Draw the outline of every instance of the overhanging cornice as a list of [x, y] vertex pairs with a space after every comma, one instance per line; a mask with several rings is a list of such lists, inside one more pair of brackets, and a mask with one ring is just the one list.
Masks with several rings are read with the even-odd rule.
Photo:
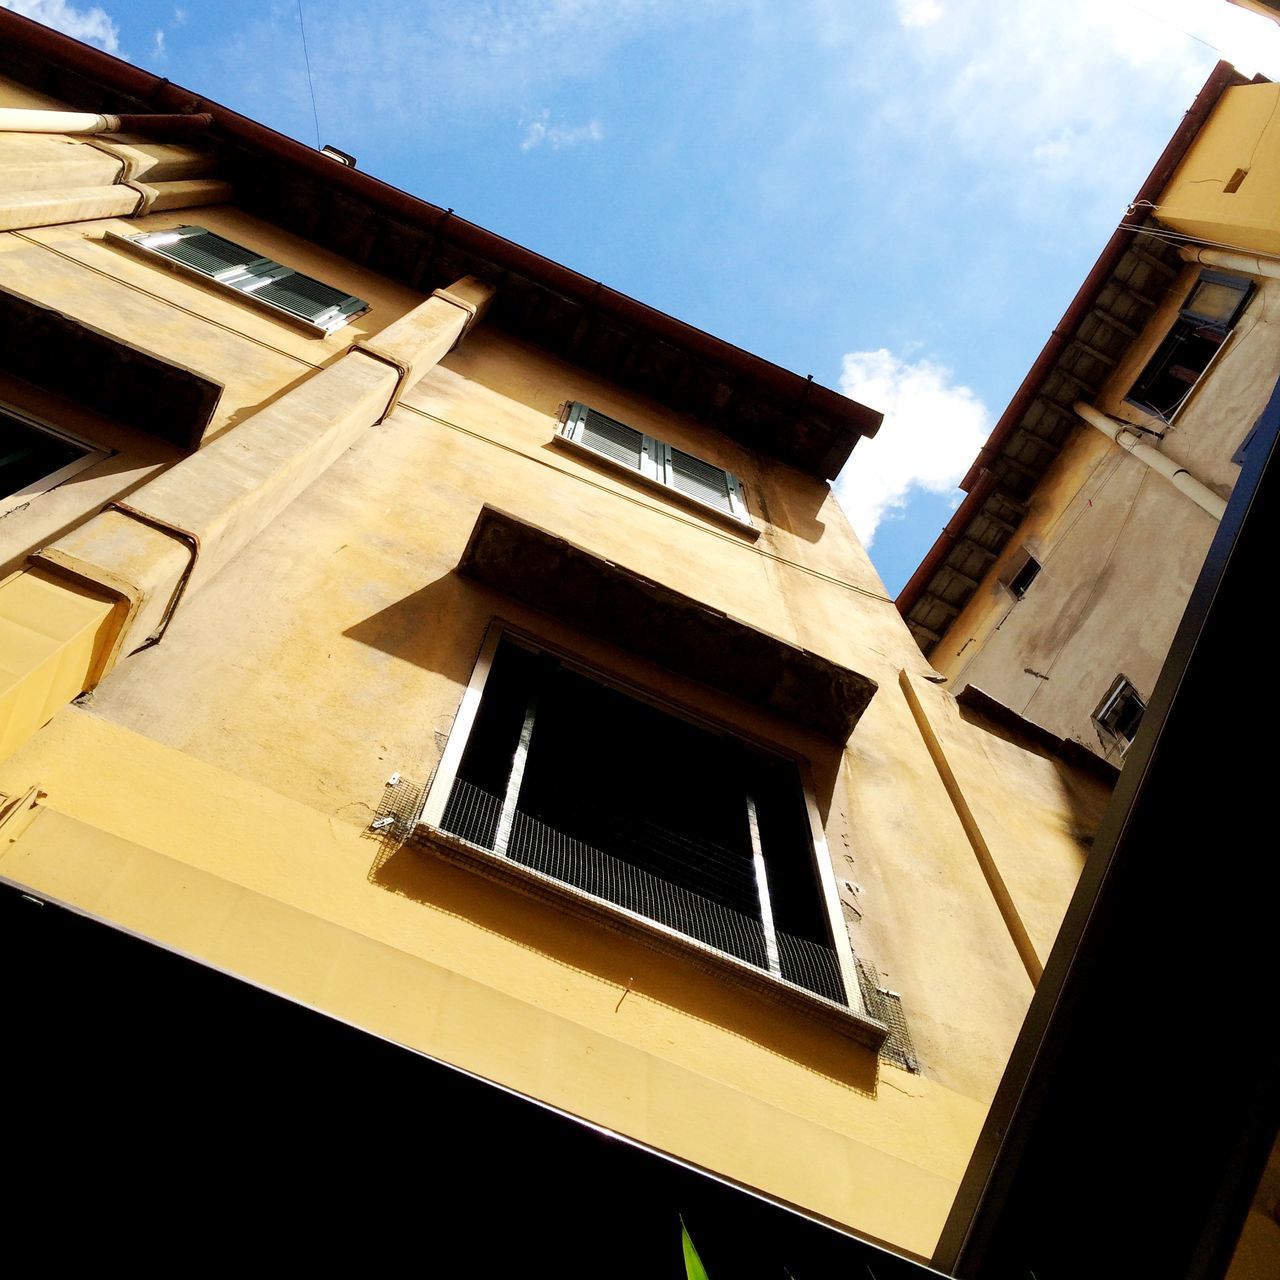
[[458, 566], [464, 576], [677, 673], [780, 716], [837, 743], [846, 742], [877, 689], [875, 680], [770, 634], [510, 514], [486, 505], [481, 511]]

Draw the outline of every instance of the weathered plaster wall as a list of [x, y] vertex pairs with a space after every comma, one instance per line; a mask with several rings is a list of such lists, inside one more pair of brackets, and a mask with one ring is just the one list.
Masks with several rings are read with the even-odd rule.
[[[1081, 426], [1038, 486], [1023, 524], [931, 657], [956, 692], [971, 683], [1058, 736], [1079, 741], [1102, 755], [1107, 749], [1090, 718], [1117, 674], [1124, 674], [1149, 698], [1217, 525], [1214, 520], [1155, 473], [1093, 429]], [[1159, 448], [1222, 496], [1228, 496], [1240, 469], [1230, 460], [1269, 398], [1280, 371], [1280, 281], [1263, 280], [1230, 339], [1160, 442]], [[1200, 271], [1190, 267], [1172, 285], [1168, 302], [1096, 399], [1098, 409], [1127, 421], [1161, 426], [1124, 401], [1125, 393], [1163, 336]], [[1031, 552], [1043, 567], [1024, 597], [1017, 601], [1004, 586], [1023, 549]]]
[[[480, 327], [224, 567], [184, 598], [161, 642], [125, 658], [86, 701], [65, 709], [0, 766], [0, 792], [46, 791], [45, 811], [0, 861], [0, 873], [200, 957], [915, 1252], [929, 1253], [1031, 994], [1031, 981], [898, 681], [931, 675], [824, 483], [756, 456], [706, 427]], [[499, 616], [595, 666], [807, 761], [855, 943], [903, 997], [926, 1074], [910, 1077], [833, 1031], [679, 960], [513, 893], [414, 848], [388, 849], [366, 831], [393, 771], [421, 786], [434, 770], [486, 629]], [[845, 750], [680, 678], [460, 578], [454, 570], [482, 504], [490, 503], [751, 624], [873, 677], [880, 689]], [[215, 428], [223, 433], [422, 299], [222, 206], [188, 218], [372, 301], [371, 314], [323, 341], [101, 242], [102, 229], [139, 230], [138, 222], [76, 224], [0, 237], [0, 280], [225, 384]], [[578, 399], [742, 476], [759, 538], [748, 537], [552, 444], [560, 403]], [[41, 496], [16, 520], [0, 548], [12, 563], [177, 456], [81, 414], [72, 429], [117, 449], [118, 468]], [[987, 764], [975, 729], [954, 725], [947, 749], [1035, 794], [1036, 859], [1078, 860], [1079, 797], [1032, 752], [1001, 748]], [[43, 417], [64, 409], [44, 395]]]

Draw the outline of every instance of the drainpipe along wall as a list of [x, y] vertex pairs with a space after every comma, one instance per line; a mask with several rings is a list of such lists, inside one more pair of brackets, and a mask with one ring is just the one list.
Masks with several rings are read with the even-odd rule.
[[402, 394], [440, 360], [481, 316], [492, 295], [491, 287], [468, 277], [439, 292], [373, 338], [360, 344], [246, 421], [131, 494], [128, 504], [117, 503], [33, 555], [29, 568], [0, 584], [0, 758], [12, 751], [69, 699], [92, 687], [123, 655], [159, 638], [184, 597], [199, 588], [332, 464], [365, 430], [383, 420]]
[[1226, 502], [1184, 468], [1157, 449], [1143, 442], [1137, 430], [1102, 413], [1084, 402], [1076, 402], [1073, 407], [1078, 416], [1165, 479], [1215, 520], [1220, 521], [1226, 508]]

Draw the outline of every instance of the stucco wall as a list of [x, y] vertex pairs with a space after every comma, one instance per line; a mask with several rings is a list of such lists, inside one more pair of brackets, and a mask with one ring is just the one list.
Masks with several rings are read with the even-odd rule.
[[[124, 658], [90, 696], [60, 712], [0, 767], [0, 792], [44, 791], [40, 814], [0, 861], [0, 874], [195, 955], [919, 1254], [930, 1251], [1029, 999], [1031, 980], [902, 689], [900, 673], [925, 684], [931, 675], [824, 482], [758, 456], [706, 426], [480, 326], [220, 571], [183, 598], [160, 642]], [[599, 669], [806, 761], [854, 943], [902, 997], [925, 1072], [910, 1076], [834, 1030], [675, 957], [521, 896], [414, 847], [389, 848], [367, 830], [393, 771], [421, 786], [435, 769], [488, 624], [499, 616]], [[224, 384], [214, 433], [225, 433], [422, 299], [224, 206], [175, 217], [83, 223], [0, 236], [0, 281]], [[456, 565], [484, 502], [548, 529], [594, 553], [877, 680], [880, 690], [844, 749], [459, 578]], [[195, 221], [373, 302], [369, 316], [322, 340], [102, 242], [101, 232]], [[726, 526], [553, 444], [558, 407], [577, 399], [742, 476], [758, 538]], [[15, 399], [118, 452], [108, 463], [35, 500], [0, 530], [9, 565], [181, 455], [30, 389], [9, 388]], [[1011, 788], [1035, 791], [1036, 856], [1077, 867], [1082, 798], [1039, 754], [1007, 744], [989, 755], [980, 731], [957, 720], [944, 735], [966, 785], [993, 808], [992, 768]], [[1068, 873], [1046, 889], [1036, 927], [1047, 935], [1071, 885]], [[935, 713], [947, 715], [950, 695], [932, 690]]]
[[[1081, 425], [1033, 494], [1025, 521], [931, 657], [956, 692], [971, 683], [1055, 734], [1119, 759], [1090, 718], [1118, 673], [1129, 677], [1144, 698], [1149, 698], [1217, 525], [1214, 519], [1151, 470], [1095, 430]], [[1228, 341], [1171, 425], [1159, 424], [1124, 401], [1124, 395], [1163, 336], [1200, 271], [1189, 267], [1171, 286], [1168, 300], [1097, 398], [1097, 407], [1111, 416], [1164, 430], [1159, 449], [1220, 495], [1228, 497], [1241, 468], [1230, 460], [1266, 403], [1280, 373], [1280, 337], [1274, 317], [1280, 313], [1280, 281], [1263, 280]], [[1025, 549], [1043, 566], [1025, 595], [1017, 601], [1003, 585]]]

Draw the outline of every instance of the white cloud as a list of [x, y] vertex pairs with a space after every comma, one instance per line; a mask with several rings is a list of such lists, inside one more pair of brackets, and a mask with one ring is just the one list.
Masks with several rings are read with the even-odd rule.
[[172, 25], [176, 26], [180, 26], [184, 25], [187, 19], [187, 11], [180, 7], [173, 9]]
[[944, 12], [942, 4], [937, 0], [894, 0], [899, 20], [906, 28], [931, 26], [941, 19]]
[[0, 0], [0, 6], [111, 53], [119, 52], [119, 32], [115, 23], [102, 8], [96, 6], [86, 9], [78, 9], [62, 0]]
[[1226, 57], [1249, 75], [1259, 70], [1280, 78], [1280, 26], [1223, 0], [1030, 0], [1000, 5], [984, 0], [896, 0], [899, 44], [876, 64], [867, 59], [865, 30], [845, 5], [835, 41], [847, 49], [851, 77], [878, 102], [872, 128], [883, 146], [901, 151], [928, 137], [943, 164], [961, 155], [978, 165], [977, 181], [1007, 188], [1022, 205], [1044, 200], [1045, 181], [1077, 192], [1091, 185], [1095, 170], [1132, 170], [1140, 182], [1138, 157], [1153, 157], [1146, 132], [1158, 117], [1166, 136], [1218, 57]]
[[580, 125], [570, 125], [552, 122], [549, 108], [543, 110], [527, 124], [519, 148], [526, 152], [544, 144], [555, 150], [579, 145], [585, 142], [597, 142], [603, 139], [604, 131], [599, 121], [594, 119]]
[[156, 29], [154, 33], [153, 42], [151, 53], [152, 57], [157, 60], [164, 59], [166, 52], [165, 37], [165, 33], [163, 29]]
[[864, 545], [870, 546], [881, 521], [906, 504], [915, 489], [941, 494], [954, 489], [989, 434], [992, 419], [984, 403], [969, 387], [953, 383], [951, 372], [931, 359], [903, 360], [884, 348], [847, 354], [844, 358], [839, 387], [845, 394], [885, 413], [885, 421], [875, 438], [860, 441], [836, 484], [836, 494]]

